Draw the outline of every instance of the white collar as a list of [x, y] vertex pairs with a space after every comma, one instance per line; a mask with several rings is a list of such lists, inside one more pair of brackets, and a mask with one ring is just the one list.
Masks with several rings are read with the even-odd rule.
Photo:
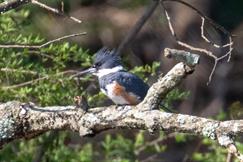
[[117, 72], [123, 70], [123, 67], [121, 66], [118, 66], [114, 67], [110, 69], [101, 69], [97, 71], [99, 72], [95, 73], [93, 74], [97, 76], [100, 78], [106, 75]]

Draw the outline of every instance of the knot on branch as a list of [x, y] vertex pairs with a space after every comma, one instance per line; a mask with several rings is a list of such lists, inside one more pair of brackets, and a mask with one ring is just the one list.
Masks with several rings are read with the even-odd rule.
[[203, 135], [214, 140], [217, 138], [217, 134], [216, 131], [219, 126], [219, 123], [217, 122], [208, 122], [210, 123], [206, 123], [203, 128], [202, 131]]
[[223, 135], [218, 135], [218, 137], [217, 138], [220, 145], [223, 146], [227, 147], [234, 143], [233, 139], [231, 139], [233, 138], [229, 136], [231, 135], [225, 134], [221, 134]]

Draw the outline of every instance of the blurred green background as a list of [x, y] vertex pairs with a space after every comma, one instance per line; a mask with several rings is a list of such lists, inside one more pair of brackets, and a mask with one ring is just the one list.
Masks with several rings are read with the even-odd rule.
[[[30, 101], [42, 106], [53, 105], [68, 105], [73, 104], [73, 97], [79, 95], [87, 96], [89, 104], [93, 107], [97, 106], [112, 105], [111, 101], [100, 92], [96, 78], [89, 76], [84, 76], [78, 80], [70, 78], [71, 70], [82, 70], [92, 65], [92, 57], [99, 48], [106, 46], [116, 49], [146, 8], [151, 4], [151, 0], [132, 1], [128, 0], [119, 1], [115, 0], [66, 0], [62, 1], [58, 0], [48, 1], [40, 1], [55, 8], [61, 9], [61, 3], [64, 2], [64, 9], [66, 13], [82, 20], [81, 25], [67, 18], [55, 15], [33, 4], [28, 4], [0, 15], [0, 44], [41, 44], [55, 38], [74, 33], [87, 32], [84, 36], [75, 37], [53, 44], [39, 50], [33, 49], [8, 49], [0, 48], [0, 102], [5, 102], [15, 100], [26, 102]], [[53, 131], [31, 140], [18, 140], [4, 146], [0, 153], [0, 162], [52, 162], [56, 161], [65, 162], [165, 162], [212, 162], [226, 161], [227, 151], [219, 146], [217, 142], [201, 137], [175, 133], [157, 132], [151, 136], [147, 131], [137, 130], [119, 130], [115, 129], [100, 133], [94, 137], [86, 137], [80, 138], [76, 133], [65, 131]], [[208, 77], [213, 66], [213, 60], [207, 56], [201, 54], [201, 62], [192, 75], [185, 79], [179, 87], [168, 94], [164, 102], [165, 106], [170, 107], [181, 113], [189, 114], [221, 120], [238, 119], [242, 117], [243, 85], [242, 54], [243, 4], [242, 0], [231, 1], [227, 0], [187, 0], [187, 2], [194, 6], [235, 35], [234, 40], [234, 49], [231, 62], [222, 61], [218, 66], [211, 83], [207, 86]], [[174, 39], [170, 34], [162, 8], [158, 6], [153, 15], [146, 23], [138, 35], [122, 54], [125, 67], [142, 78], [151, 85], [161, 73], [165, 73], [177, 63], [163, 57], [161, 53], [165, 47], [183, 49], [177, 45]], [[200, 38], [200, 17], [193, 11], [186, 7], [174, 2], [167, 2], [166, 6], [171, 16], [174, 27], [180, 39], [196, 46], [212, 50], [218, 56], [225, 54], [225, 49], [213, 49]], [[222, 44], [226, 43], [226, 37], [206, 23], [206, 33], [209, 38], [217, 43]], [[239, 137], [237, 145], [243, 152], [243, 146]]]

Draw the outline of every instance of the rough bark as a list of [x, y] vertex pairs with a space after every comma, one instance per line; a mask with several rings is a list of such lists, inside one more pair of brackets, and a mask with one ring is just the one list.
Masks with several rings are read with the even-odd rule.
[[160, 130], [172, 132], [181, 132], [205, 136], [215, 140], [217, 139], [221, 145], [226, 146], [233, 143], [232, 137], [243, 133], [243, 120], [219, 121], [188, 115], [168, 113], [157, 110], [141, 110], [141, 105], [137, 106], [130, 106], [118, 107], [114, 106], [94, 108], [85, 113], [80, 109], [78, 109], [73, 106], [62, 106], [40, 107], [30, 104], [25, 104], [15, 101], [0, 104], [0, 146], [15, 139], [24, 138], [31, 138], [50, 130], [70, 130], [75, 132], [79, 132], [80, 136], [83, 136], [91, 134], [95, 134], [104, 130], [117, 128], [124, 129], [141, 129], [148, 130], [151, 132]]

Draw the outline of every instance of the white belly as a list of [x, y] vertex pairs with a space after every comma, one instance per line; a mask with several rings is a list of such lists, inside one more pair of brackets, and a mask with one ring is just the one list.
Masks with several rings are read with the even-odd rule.
[[108, 91], [106, 91], [103, 89], [100, 90], [111, 99], [115, 104], [122, 105], [129, 104], [129, 102], [127, 101], [122, 97], [114, 94], [112, 90], [113, 90], [115, 85], [117, 84], [115, 83], [111, 83], [113, 84], [109, 84], [106, 86], [106, 90]]

